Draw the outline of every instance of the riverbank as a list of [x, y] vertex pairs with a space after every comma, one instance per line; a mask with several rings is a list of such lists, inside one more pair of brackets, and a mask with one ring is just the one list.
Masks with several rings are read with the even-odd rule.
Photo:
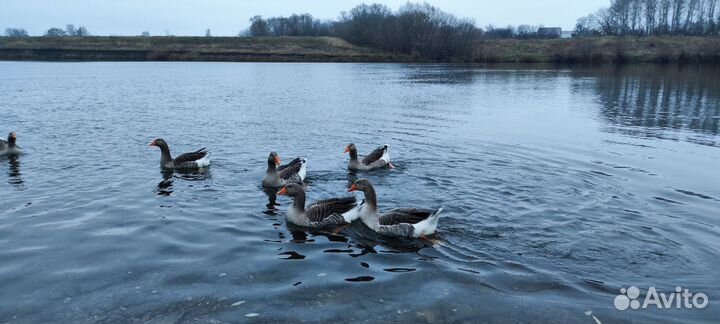
[[478, 43], [474, 56], [474, 62], [491, 63], [507, 63], [511, 62], [522, 63], [720, 63], [720, 37], [715, 37], [664, 36], [662, 37], [601, 37], [566, 39], [529, 40], [511, 39], [482, 41]]
[[325, 37], [275, 37], [269, 38], [225, 37], [22, 37], [14, 38], [0, 37], [0, 60], [74, 61], [197, 61], [278, 62], [387, 62], [408, 61], [407, 58], [353, 45], [339, 38]]
[[[14, 38], [0, 37], [0, 60], [77, 61], [225, 61], [248, 62], [428, 62], [420, 57], [395, 54], [353, 45], [339, 38], [327, 37], [265, 37], [259, 38], [237, 37], [26, 37]], [[604, 37], [569, 39], [526, 40], [516, 39], [482, 40], [477, 42], [473, 56], [464, 62], [475, 63], [720, 63], [720, 38], [716, 37]]]

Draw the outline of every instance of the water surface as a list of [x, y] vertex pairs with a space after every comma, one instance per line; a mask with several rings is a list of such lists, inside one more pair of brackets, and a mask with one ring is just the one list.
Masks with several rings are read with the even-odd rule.
[[[720, 215], [720, 67], [651, 66], [584, 68], [541, 66], [472, 66], [379, 64], [132, 63], [64, 63], [0, 62], [0, 133], [16, 131], [26, 155], [0, 161], [0, 323], [83, 322], [95, 323], [316, 322], [541, 322], [594, 323], [593, 315], [604, 322], [715, 322], [719, 321]], [[406, 206], [446, 207], [434, 242], [377, 238], [357, 223], [339, 233], [310, 232], [284, 224], [288, 198], [267, 196], [259, 186], [271, 149], [287, 161], [298, 155], [309, 158], [308, 200], [342, 196], [349, 182], [362, 175], [375, 183], [381, 209]], [[621, 288], [633, 286], [670, 292], [679, 286], [709, 295], [710, 305], [702, 310], [615, 310], [613, 300]], [[191, 174], [163, 173], [159, 168], [159, 151], [146, 145], [157, 136], [165, 138], [175, 154], [206, 147], [212, 151], [213, 164], [206, 172]], [[390, 144], [396, 169], [361, 175], [346, 172], [343, 148], [353, 141], [362, 154], [383, 143]]]

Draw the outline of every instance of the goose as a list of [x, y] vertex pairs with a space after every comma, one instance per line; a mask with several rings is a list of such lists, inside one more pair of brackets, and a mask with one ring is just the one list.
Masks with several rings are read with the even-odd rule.
[[303, 158], [297, 158], [285, 165], [281, 166], [281, 162], [280, 158], [276, 152], [271, 152], [267, 161], [268, 165], [265, 177], [262, 182], [262, 186], [268, 188], [277, 188], [292, 183], [302, 183], [306, 176], [306, 170], [307, 160]]
[[357, 179], [351, 186], [347, 192], [362, 191], [365, 197], [365, 202], [358, 212], [356, 217], [360, 218], [362, 222], [371, 229], [379, 234], [387, 236], [397, 236], [413, 238], [423, 238], [436, 232], [439, 215], [444, 208], [440, 208], [436, 210], [416, 208], [400, 208], [391, 210], [382, 215], [378, 214], [376, 193], [371, 183], [366, 179]]
[[307, 209], [305, 208], [306, 196], [305, 191], [301, 185], [295, 184], [287, 184], [276, 195], [287, 195], [293, 199], [293, 205], [288, 209], [287, 216], [287, 221], [296, 225], [312, 228], [322, 228], [330, 226], [337, 226], [346, 224], [357, 218], [354, 214], [356, 210], [357, 205], [355, 197], [332, 198], [313, 202]]
[[209, 166], [210, 162], [210, 153], [203, 148], [194, 152], [182, 154], [174, 159], [172, 157], [167, 143], [161, 138], [157, 138], [150, 143], [149, 146], [156, 146], [160, 148], [161, 152], [161, 156], [160, 163], [161, 167], [169, 169], [182, 169], [186, 170], [193, 169], [197, 169]]
[[389, 146], [386, 144], [377, 148], [369, 154], [363, 157], [363, 159], [359, 161], [355, 144], [351, 143], [345, 147], [345, 153], [349, 152], [350, 158], [348, 165], [348, 170], [362, 170], [367, 171], [385, 167], [394, 168], [394, 166], [390, 163]]
[[20, 147], [16, 145], [17, 136], [15, 132], [8, 133], [8, 139], [7, 141], [0, 139], [0, 156], [5, 155], [19, 155], [21, 152]]

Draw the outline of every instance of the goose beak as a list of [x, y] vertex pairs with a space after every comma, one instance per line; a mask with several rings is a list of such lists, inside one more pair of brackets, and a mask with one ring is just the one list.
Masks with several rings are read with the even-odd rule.
[[350, 151], [349, 146], [346, 146], [344, 152], [345, 153], [349, 152]]
[[274, 160], [277, 166], [278, 164], [278, 167], [281, 163], [281, 161], [279, 157], [280, 156], [276, 156]]
[[287, 189], [288, 188], [284, 187], [279, 191], [278, 190], [277, 195], [286, 195], [287, 193]]
[[356, 185], [354, 184], [346, 191], [351, 192], [353, 192], [357, 190], [358, 189]]
[[148, 146], [156, 146], [156, 142], [153, 140], [154, 141], [150, 142]]

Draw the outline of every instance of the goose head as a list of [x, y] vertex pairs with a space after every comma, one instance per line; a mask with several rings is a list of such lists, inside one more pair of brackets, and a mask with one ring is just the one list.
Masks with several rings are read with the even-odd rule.
[[16, 133], [14, 132], [12, 132], [8, 134], [8, 142], [12, 147], [15, 144], [17, 137]]
[[300, 185], [296, 184], [288, 184], [279, 191], [278, 190], [277, 195], [285, 195], [291, 197], [295, 197], [301, 194], [304, 194], [304, 190]]
[[356, 147], [354, 143], [351, 143], [345, 147], [344, 153], [346, 153], [356, 151]]
[[279, 156], [276, 152], [271, 152], [268, 157], [268, 164], [275, 164], [275, 166], [280, 166], [281, 162], [281, 160]]
[[150, 142], [148, 146], [154, 146], [162, 148], [164, 147], [167, 148], [168, 146], [168, 145], [163, 138], [158, 138]]
[[357, 180], [348, 188], [348, 192], [360, 191], [364, 192], [369, 189], [372, 188], [372, 184], [370, 183], [368, 179], [362, 178]]

